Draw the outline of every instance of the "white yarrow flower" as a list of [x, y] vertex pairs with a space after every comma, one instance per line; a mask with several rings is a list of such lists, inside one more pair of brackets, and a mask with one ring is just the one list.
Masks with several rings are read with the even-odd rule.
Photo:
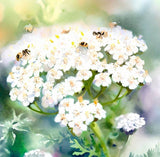
[[55, 122], [61, 122], [59, 123], [63, 126], [68, 126], [73, 129], [73, 131], [78, 137], [82, 132], [87, 130], [87, 126], [92, 122], [93, 122], [95, 118], [99, 119], [99, 120], [106, 117], [106, 112], [103, 108], [100, 103], [96, 102], [90, 104], [88, 100], [83, 100], [81, 96], [78, 101], [75, 103], [74, 104], [74, 99], [70, 98], [66, 98], [61, 101], [59, 105], [59, 112], [55, 118]]
[[143, 126], [144, 124], [145, 126], [145, 121], [143, 117], [139, 117], [141, 116], [136, 113], [127, 113], [129, 114], [122, 115], [118, 117], [115, 119], [117, 124], [116, 128], [118, 129], [122, 129], [120, 130], [123, 131], [127, 134], [131, 134], [136, 130]]
[[95, 76], [95, 77], [94, 81], [95, 85], [99, 87], [99, 86], [103, 85], [101, 86], [109, 86], [111, 84], [111, 80], [108, 73], [106, 72], [98, 74]]

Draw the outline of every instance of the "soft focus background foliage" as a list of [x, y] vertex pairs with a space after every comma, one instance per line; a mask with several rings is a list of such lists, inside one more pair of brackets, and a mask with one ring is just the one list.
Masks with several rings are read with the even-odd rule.
[[[153, 148], [160, 140], [160, 101], [159, 103], [160, 95], [160, 75], [160, 62], [159, 64], [160, 57], [159, 52], [160, 54], [160, 0], [113, 0], [115, 1], [107, 0], [22, 0], [0, 0], [0, 48], [5, 46], [10, 43], [16, 42], [26, 31], [25, 26], [31, 24], [33, 28], [37, 27], [71, 23], [77, 21], [82, 21], [90, 25], [107, 26], [110, 21], [115, 21], [124, 28], [132, 31], [136, 35], [142, 35], [148, 46], [148, 50], [144, 53], [142, 57], [145, 61], [145, 65], [151, 74], [153, 81], [151, 85], [143, 87], [140, 91], [136, 91], [128, 98], [126, 111], [135, 111], [142, 114], [147, 121], [146, 126], [135, 134], [131, 136], [126, 146], [126, 150], [122, 156], [127, 157], [131, 151], [136, 154], [141, 153], [146, 153], [149, 148]], [[0, 65], [0, 123], [5, 125], [0, 127], [0, 137], [4, 136], [2, 132], [3, 128], [8, 128], [7, 136], [12, 140], [6, 144], [0, 143], [0, 156], [2, 152], [8, 154], [8, 156], [23, 156], [24, 152], [34, 149], [39, 148], [53, 153], [55, 157], [61, 156], [71, 156], [72, 150], [67, 143], [71, 137], [67, 132], [66, 128], [62, 128], [57, 124], [54, 123], [54, 117], [50, 116], [43, 116], [33, 113], [19, 104], [10, 101], [8, 93], [9, 93], [9, 88], [5, 81], [12, 65], [4, 66], [3, 61]], [[13, 117], [13, 110], [15, 110], [17, 116], [22, 113], [24, 114], [22, 119], [28, 118], [33, 121], [26, 124], [27, 127], [19, 130], [12, 127], [15, 125], [8, 125], [7, 121], [12, 123]], [[5, 146], [8, 150], [5, 151], [4, 148]], [[0, 54], [3, 52], [0, 50]]]

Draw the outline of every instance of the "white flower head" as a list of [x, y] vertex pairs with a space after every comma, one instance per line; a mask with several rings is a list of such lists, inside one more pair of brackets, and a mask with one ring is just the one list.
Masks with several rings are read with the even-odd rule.
[[[3, 63], [7, 58], [9, 62], [14, 60], [15, 64], [6, 80], [11, 84], [11, 89], [10, 94], [11, 100], [15, 101], [17, 100], [21, 102], [24, 106], [28, 106], [35, 101], [35, 97], [41, 97], [42, 107], [53, 107], [59, 103], [68, 96], [72, 96], [81, 93], [83, 88], [88, 80], [94, 79], [92, 83], [99, 87], [109, 87], [112, 83], [112, 79], [114, 83], [119, 83], [124, 87], [134, 90], [140, 84], [150, 83], [151, 79], [148, 73], [144, 68], [144, 61], [138, 56], [138, 52], [147, 50], [147, 46], [140, 36], [138, 37], [134, 36], [131, 31], [126, 30], [113, 23], [110, 28], [100, 27], [90, 27], [83, 25], [78, 26], [73, 24], [73, 26], [66, 29], [59, 26], [55, 26], [48, 28], [40, 28], [34, 29], [32, 33], [26, 34], [16, 43], [2, 49], [2, 59]], [[82, 104], [78, 101], [73, 103], [76, 107], [66, 108], [65, 110], [66, 117], [67, 121], [64, 120], [64, 125], [68, 124], [74, 115], [74, 114], [78, 114], [79, 118], [83, 119], [82, 124], [87, 125], [95, 118], [100, 119], [105, 117], [105, 113], [100, 105], [95, 106], [91, 103], [87, 102], [87, 104], [84, 99]], [[92, 106], [94, 106], [94, 113], [88, 110]], [[19, 52], [21, 55], [17, 61], [16, 56]], [[26, 49], [30, 53], [23, 53]], [[84, 126], [79, 123], [78, 127]], [[65, 108], [61, 106], [60, 110]], [[86, 112], [85, 113], [81, 111], [82, 109]], [[12, 56], [12, 60], [8, 59]]]
[[74, 95], [72, 94], [77, 93], [81, 91], [83, 87], [83, 85], [82, 81], [79, 80], [75, 77], [72, 76], [68, 77], [65, 81], [66, 87], [68, 91], [68, 94]]
[[109, 86], [111, 84], [111, 80], [109, 74], [106, 72], [98, 74], [95, 76], [94, 82], [96, 86], [100, 87], [101, 85], [104, 86]]
[[90, 103], [89, 100], [83, 100], [82, 96], [81, 98], [80, 96], [77, 102], [74, 102], [74, 99], [70, 98], [66, 98], [64, 99], [60, 102], [58, 110], [59, 110], [58, 114], [55, 118], [55, 122], [61, 122], [59, 123], [63, 126], [68, 126], [73, 129], [73, 131], [78, 137], [82, 132], [87, 130], [87, 126], [96, 119], [100, 119], [99, 120], [106, 117], [106, 111], [102, 108], [101, 104], [96, 101], [94, 103]]
[[79, 71], [78, 71], [77, 75], [77, 79], [80, 80], [87, 80], [92, 76], [92, 72], [88, 70], [81, 70]]
[[141, 116], [136, 113], [127, 113], [129, 114], [122, 115], [118, 117], [115, 119], [117, 124], [116, 128], [122, 130], [120, 131], [124, 131], [127, 134], [133, 134], [134, 130], [135, 131], [144, 125], [145, 125], [145, 121], [143, 117], [139, 117]]

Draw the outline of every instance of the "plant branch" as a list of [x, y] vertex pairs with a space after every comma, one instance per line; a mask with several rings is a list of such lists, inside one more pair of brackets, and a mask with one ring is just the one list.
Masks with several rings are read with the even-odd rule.
[[36, 101], [34, 104], [39, 110], [34, 109], [30, 104], [28, 107], [28, 108], [35, 112], [40, 113], [38, 114], [49, 115], [56, 115], [58, 112], [51, 113], [42, 111], [38, 105]]
[[114, 99], [110, 101], [106, 102], [101, 102], [102, 105], [107, 105], [112, 103], [122, 98], [129, 92], [127, 90], [127, 93], [126, 92], [124, 96], [123, 94], [120, 98], [119, 96], [121, 93], [123, 88], [122, 85], [118, 93]]
[[[94, 71], [92, 71], [92, 75], [93, 74], [91, 78], [87, 81], [86, 87], [86, 91], [85, 92], [87, 91], [90, 97], [93, 98], [90, 88], [94, 79], [94, 78], [96, 74], [96, 72]], [[85, 94], [84, 92], [83, 96]]]
[[90, 125], [90, 126], [94, 133], [96, 135], [100, 142], [100, 144], [103, 150], [105, 157], [111, 157], [109, 153], [109, 151], [106, 144], [104, 140], [104, 137], [101, 130], [96, 122], [92, 122]]
[[98, 97], [105, 91], [106, 87], [103, 87], [102, 85], [101, 89], [94, 98], [94, 99]]

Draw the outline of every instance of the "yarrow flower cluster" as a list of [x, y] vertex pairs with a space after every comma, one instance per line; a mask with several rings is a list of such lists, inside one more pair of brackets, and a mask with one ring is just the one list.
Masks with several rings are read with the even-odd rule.
[[24, 106], [28, 106], [38, 99], [41, 104], [44, 108], [58, 106], [58, 114], [55, 119], [56, 122], [60, 122], [62, 125], [72, 127], [74, 133], [78, 135], [83, 131], [87, 129], [87, 125], [96, 119], [106, 118], [106, 114], [100, 103], [93, 103], [88, 100], [83, 100], [75, 102], [74, 99], [76, 94], [80, 94], [85, 89], [87, 84], [93, 84], [98, 87], [108, 87], [113, 83], [117, 83], [124, 88], [135, 89], [139, 84], [143, 84], [151, 82], [151, 79], [148, 73], [144, 68], [144, 62], [138, 55], [138, 53], [146, 51], [147, 47], [141, 36], [137, 37], [133, 35], [131, 31], [123, 29], [119, 26], [110, 27], [108, 28], [104, 27], [98, 28], [99, 27], [78, 26], [80, 27], [74, 26], [65, 28], [67, 27], [54, 26], [47, 32], [42, 28], [33, 30], [32, 34], [25, 34], [20, 41], [15, 44], [10, 46], [3, 51], [2, 59], [5, 60], [5, 56], [7, 53], [14, 54], [14, 60], [17, 59], [7, 79], [7, 82], [11, 83], [11, 87], [10, 96], [12, 101], [19, 100]]
[[40, 75], [36, 76], [37, 74], [35, 73], [39, 73], [39, 69], [40, 70], [38, 65], [35, 65], [35, 66], [37, 70], [33, 69], [33, 65], [31, 64], [26, 67], [26, 68], [18, 66], [14, 66], [12, 69], [12, 71], [9, 75], [7, 79], [7, 81], [11, 83], [12, 89], [10, 92], [10, 96], [12, 101], [19, 100], [24, 106], [28, 106], [29, 104], [33, 102], [35, 97], [39, 97], [40, 95], [40, 90], [43, 84], [43, 79], [39, 76]]
[[[15, 54], [27, 48], [31, 53], [22, 57], [19, 62], [15, 64], [7, 79], [7, 82], [11, 83], [12, 89], [10, 93], [10, 96], [13, 101], [18, 100], [23, 103], [24, 106], [27, 106], [34, 101], [35, 97], [39, 97], [42, 89], [43, 95], [42, 100], [42, 104], [44, 107], [53, 106], [63, 99], [65, 96], [80, 92], [83, 87], [83, 81], [92, 77], [92, 72], [97, 71], [93, 82], [97, 86], [109, 86], [112, 82], [121, 83], [122, 86], [134, 89], [141, 83], [147, 83], [151, 81], [151, 79], [147, 71], [143, 70], [144, 61], [135, 55], [140, 51], [145, 51], [147, 47], [144, 41], [139, 37], [133, 36], [132, 32], [121, 28], [119, 25], [112, 28], [98, 28], [74, 27], [70, 29], [66, 30], [54, 27], [49, 35], [43, 38], [40, 38], [42, 32], [36, 30], [31, 34], [26, 34], [17, 44], [10, 46], [9, 50], [5, 50], [5, 52], [10, 50]], [[92, 33], [97, 31], [98, 32], [105, 32], [105, 36], [98, 37]], [[112, 61], [107, 60], [111, 55]], [[80, 45], [82, 43], [88, 44], [86, 46]], [[103, 46], [104, 52], [102, 49]]]
[[107, 111], [103, 110], [102, 105], [95, 100], [93, 103], [91, 103], [87, 100], [83, 100], [81, 96], [78, 101], [75, 103], [74, 104], [74, 99], [70, 98], [63, 99], [60, 103], [59, 106], [59, 112], [55, 119], [56, 122], [61, 122], [61, 125], [66, 126], [67, 126], [73, 129], [73, 131], [76, 135], [80, 135], [82, 132], [87, 130], [87, 125], [88, 125], [95, 119], [99, 120], [106, 117], [106, 112]]
[[125, 115], [122, 115], [118, 117], [115, 119], [117, 124], [117, 126], [116, 127], [127, 134], [134, 134], [132, 133], [136, 131], [136, 130], [144, 125], [145, 125], [145, 121], [143, 117], [139, 117], [141, 116], [136, 113], [129, 113]]
[[50, 153], [42, 151], [39, 149], [35, 149], [37, 150], [32, 150], [24, 154], [24, 157], [52, 157], [52, 155]]

